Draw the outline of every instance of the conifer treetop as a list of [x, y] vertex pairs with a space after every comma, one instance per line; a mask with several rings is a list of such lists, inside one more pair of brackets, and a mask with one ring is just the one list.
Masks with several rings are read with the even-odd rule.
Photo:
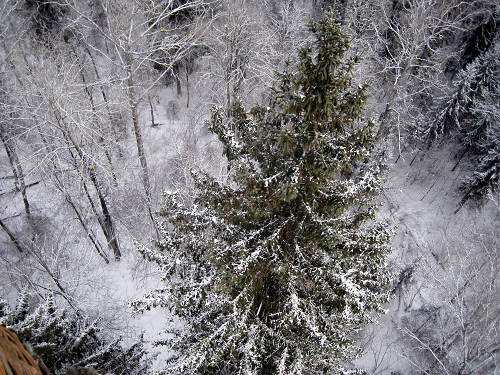
[[340, 371], [342, 362], [352, 359], [356, 352], [349, 335], [371, 319], [388, 296], [383, 287], [387, 281], [384, 267], [390, 230], [386, 224], [374, 220], [379, 179], [370, 170], [360, 173], [357, 165], [367, 159], [372, 139], [370, 123], [363, 120], [361, 115], [367, 86], [352, 87], [352, 68], [357, 58], [346, 58], [349, 40], [331, 16], [309, 25], [316, 38], [313, 44], [300, 50], [300, 61], [295, 71], [282, 73], [270, 107], [256, 105], [249, 112], [236, 100], [230, 110], [215, 109], [210, 122], [210, 129], [220, 138], [231, 167], [232, 185], [222, 184], [202, 171], [192, 174], [199, 194], [191, 205], [182, 205], [175, 193], [165, 193], [166, 206], [160, 214], [162, 237], [156, 249], [139, 248], [143, 255], [159, 264], [164, 270], [165, 288], [149, 293], [143, 300], [131, 302], [138, 312], [157, 306], [168, 307], [186, 322], [185, 327], [169, 330], [175, 337], [164, 342], [179, 354], [169, 362], [173, 373], [270, 374], [301, 374], [307, 371]]

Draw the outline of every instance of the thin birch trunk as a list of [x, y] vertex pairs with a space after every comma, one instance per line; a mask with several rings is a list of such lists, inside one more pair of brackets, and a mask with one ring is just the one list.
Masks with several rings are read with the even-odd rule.
[[[92, 94], [91, 89], [88, 84], [84, 72], [84, 67], [79, 57], [75, 48], [73, 48], [73, 52], [75, 56], [79, 69], [81, 79], [84, 86], [84, 90], [87, 95], [92, 111], [93, 116], [93, 120], [99, 131], [98, 143], [103, 144], [105, 139], [101, 136], [102, 130], [97, 113], [95, 102]], [[113, 180], [116, 184], [117, 179], [115, 174], [113, 170], [113, 165], [111, 155], [105, 144], [104, 144], [104, 151], [110, 167]], [[94, 66], [96, 72], [97, 74], [97, 68]], [[95, 64], [96, 63], [92, 60], [94, 64]]]
[[138, 156], [141, 167], [143, 185], [145, 192], [147, 210], [155, 230], [157, 230], [156, 224], [151, 207], [151, 191], [148, 167], [143, 144], [142, 133], [140, 127], [138, 113], [137, 109], [138, 103], [135, 92], [135, 86], [132, 73], [131, 59], [129, 53], [125, 52], [125, 57], [127, 76], [127, 89], [129, 97], [129, 106], [131, 111], [134, 133], [136, 141], [138, 153]]

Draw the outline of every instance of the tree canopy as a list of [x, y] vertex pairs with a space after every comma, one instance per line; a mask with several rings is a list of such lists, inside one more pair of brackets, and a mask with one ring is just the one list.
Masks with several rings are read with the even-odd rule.
[[387, 297], [385, 286], [387, 278], [384, 268], [390, 229], [386, 223], [374, 220], [379, 180], [376, 171], [363, 167], [368, 159], [372, 140], [372, 124], [361, 117], [367, 86], [352, 87], [352, 70], [358, 56], [348, 57], [349, 40], [332, 16], [328, 16], [310, 25], [315, 41], [299, 51], [299, 62], [295, 69], [282, 73], [269, 107], [257, 105], [247, 112], [237, 100], [229, 110], [220, 108], [213, 111], [209, 129], [220, 138], [231, 169], [231, 183], [223, 184], [204, 172], [194, 172], [193, 176], [198, 193], [192, 203], [182, 203], [176, 193], [165, 192], [166, 206], [159, 214], [162, 237], [155, 249], [139, 247], [143, 256], [163, 267], [166, 287], [152, 292], [132, 304], [138, 312], [158, 306], [168, 307], [186, 322], [179, 327], [171, 330], [174, 339], [161, 342], [170, 346], [177, 354], [170, 360], [171, 370], [181, 373], [219, 373], [300, 374], [309, 369], [321, 371], [340, 371], [342, 363], [354, 357], [355, 351], [351, 339], [352, 332], [371, 320]]

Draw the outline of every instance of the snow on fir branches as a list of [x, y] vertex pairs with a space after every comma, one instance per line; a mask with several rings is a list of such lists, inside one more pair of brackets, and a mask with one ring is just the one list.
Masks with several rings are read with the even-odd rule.
[[299, 51], [299, 63], [295, 70], [282, 73], [270, 107], [255, 106], [248, 113], [237, 100], [229, 110], [214, 109], [209, 129], [222, 141], [231, 170], [232, 184], [223, 184], [203, 172], [192, 173], [198, 194], [192, 204], [181, 204], [176, 193], [165, 193], [166, 206], [159, 214], [162, 236], [155, 249], [140, 247], [139, 251], [148, 259], [157, 263], [164, 271], [165, 288], [150, 293], [141, 300], [131, 302], [137, 313], [161, 305], [185, 321], [185, 325], [167, 329], [174, 338], [162, 342], [177, 354], [167, 363], [170, 373], [223, 374], [292, 374], [341, 372], [341, 365], [355, 356], [356, 350], [350, 338], [353, 332], [372, 320], [388, 297], [385, 286], [388, 280], [384, 268], [391, 228], [385, 223], [375, 220], [379, 179], [376, 172], [358, 167], [367, 161], [372, 143], [372, 125], [361, 117], [367, 86], [352, 87], [352, 69], [358, 58], [346, 56], [349, 46], [348, 38], [330, 14], [309, 26], [316, 40]]
[[[0, 297], [0, 324], [4, 324], [15, 331], [24, 344], [33, 352], [40, 356], [47, 367], [56, 375], [65, 373], [71, 366], [78, 367], [94, 367], [100, 374], [115, 375], [136, 375], [148, 373], [152, 363], [152, 358], [148, 358], [145, 346], [146, 344], [142, 336], [129, 346], [125, 347], [122, 338], [112, 338], [109, 333], [110, 329], [100, 317], [91, 318], [87, 313], [81, 310], [72, 311], [58, 306], [54, 294], [50, 293], [44, 296], [36, 296], [28, 293], [27, 289], [22, 289], [14, 309], [12, 310], [6, 300]], [[41, 297], [45, 300], [36, 302]]]

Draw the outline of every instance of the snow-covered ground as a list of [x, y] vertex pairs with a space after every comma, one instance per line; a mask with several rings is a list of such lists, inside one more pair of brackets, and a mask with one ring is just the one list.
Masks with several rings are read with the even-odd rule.
[[[395, 272], [395, 296], [387, 306], [387, 314], [379, 318], [379, 324], [365, 328], [361, 342], [364, 355], [354, 363], [367, 370], [369, 374], [385, 375], [419, 373], [418, 365], [415, 361], [412, 344], [406, 329], [408, 316], [432, 306], [439, 307], [446, 303], [442, 300], [446, 282], [461, 282], [453, 271], [459, 265], [456, 257], [469, 253], [463, 250], [483, 245], [477, 242], [490, 236], [500, 234], [500, 211], [494, 201], [487, 202], [481, 209], [467, 204], [456, 212], [462, 196], [459, 190], [460, 183], [470, 172], [471, 168], [465, 157], [457, 166], [456, 145], [443, 143], [429, 151], [405, 156], [392, 165], [384, 183], [381, 197], [384, 203], [381, 214], [389, 216], [398, 228], [392, 242], [393, 252], [389, 258], [389, 268]], [[440, 272], [449, 272], [442, 278]], [[425, 351], [425, 346], [420, 346], [419, 350]]]

